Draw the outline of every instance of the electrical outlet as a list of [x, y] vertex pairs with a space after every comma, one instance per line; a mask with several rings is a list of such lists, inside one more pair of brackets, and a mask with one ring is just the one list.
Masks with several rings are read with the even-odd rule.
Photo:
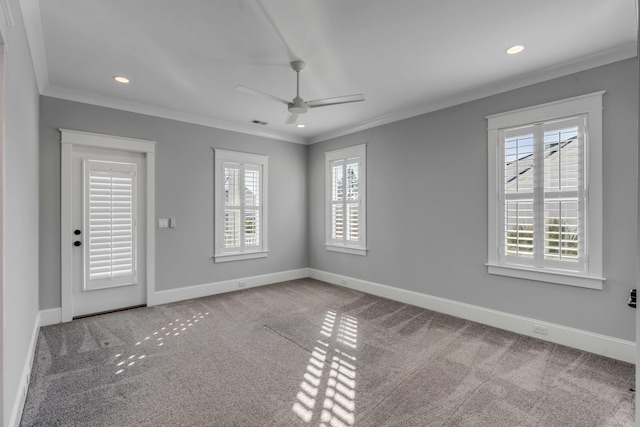
[[246, 286], [246, 282], [244, 281], [240, 281], [238, 284], [239, 288], [242, 288]]
[[168, 228], [169, 226], [169, 220], [167, 219], [158, 219], [158, 228]]
[[532, 327], [532, 331], [535, 333], [545, 335], [549, 334], [548, 333], [548, 328], [544, 326], [534, 324]]

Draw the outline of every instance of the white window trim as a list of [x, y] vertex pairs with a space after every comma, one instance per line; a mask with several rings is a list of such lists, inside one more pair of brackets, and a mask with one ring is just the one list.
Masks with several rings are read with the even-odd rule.
[[[344, 253], [362, 256], [366, 256], [368, 251], [366, 243], [366, 148], [366, 144], [361, 144], [356, 146], [325, 152], [325, 250], [330, 251]], [[360, 241], [356, 244], [340, 244], [332, 241], [331, 236], [331, 170], [330, 166], [331, 162], [338, 160], [344, 160], [358, 156], [361, 159], [359, 169], [359, 180], [358, 184], [359, 190], [360, 208], [359, 229]]]
[[[602, 102], [604, 91], [589, 94], [494, 115], [487, 116], [488, 122], [488, 240], [488, 273], [493, 274], [540, 281], [601, 290], [604, 282], [602, 263], [603, 231], [602, 183], [603, 179], [602, 164], [603, 159]], [[588, 142], [586, 150], [586, 188], [589, 193], [589, 201], [586, 211], [585, 225], [587, 268], [585, 273], [577, 273], [507, 264], [500, 261], [499, 251], [501, 235], [499, 235], [500, 202], [499, 129], [514, 127], [571, 116], [579, 114], [588, 114], [587, 127]]]
[[[256, 154], [217, 149], [214, 148], [214, 249], [214, 262], [218, 263], [252, 259], [263, 258], [268, 257], [268, 156]], [[222, 162], [233, 162], [243, 164], [261, 165], [261, 203], [262, 209], [261, 240], [262, 244], [259, 250], [250, 250], [239, 253], [225, 253], [223, 240], [224, 238], [224, 217], [223, 213], [224, 205], [224, 193], [222, 185], [220, 183], [224, 182]]]

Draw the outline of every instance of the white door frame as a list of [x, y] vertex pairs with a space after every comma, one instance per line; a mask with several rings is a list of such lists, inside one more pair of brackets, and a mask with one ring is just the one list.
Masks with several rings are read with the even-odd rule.
[[[5, 244], [4, 235], [4, 147], [5, 142], [4, 131], [4, 122], [5, 118], [4, 111], [4, 95], [5, 89], [4, 68], [5, 62], [4, 62], [6, 46], [4, 43], [6, 31], [0, 26], [0, 237], [0, 267], [0, 330], [4, 331], [4, 327], [6, 323], [4, 319], [5, 314], [4, 307], [4, 251], [3, 249]], [[0, 337], [0, 384], [4, 384], [4, 359], [4, 332]], [[4, 403], [0, 407], [0, 423], [4, 422]], [[4, 397], [5, 393], [4, 386], [0, 392], [0, 401], [4, 402]], [[11, 414], [15, 412], [7, 407]], [[0, 20], [3, 14], [0, 11]], [[14, 409], [18, 407], [16, 402]]]
[[155, 141], [151, 141], [114, 136], [64, 129], [60, 129], [61, 135], [61, 297], [61, 322], [71, 321], [73, 316], [73, 285], [72, 202], [72, 155], [74, 146], [105, 148], [144, 154], [146, 159], [146, 292], [146, 302], [148, 306], [154, 305], [155, 283]]

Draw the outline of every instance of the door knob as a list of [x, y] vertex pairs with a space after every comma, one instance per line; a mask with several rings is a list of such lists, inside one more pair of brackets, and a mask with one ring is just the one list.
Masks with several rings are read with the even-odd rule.
[[75, 231], [74, 229], [74, 233], [75, 235], [79, 235], [81, 234], [81, 230], [77, 229]]
[[80, 241], [76, 241], [72, 244], [77, 247], [81, 245], [81, 242]]
[[636, 308], [637, 302], [637, 296], [636, 289], [632, 289], [630, 293], [630, 297], [628, 301], [628, 305], [633, 308]]

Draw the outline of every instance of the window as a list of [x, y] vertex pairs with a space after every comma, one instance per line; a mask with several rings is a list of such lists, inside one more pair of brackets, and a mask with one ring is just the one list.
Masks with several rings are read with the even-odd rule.
[[268, 156], [214, 149], [215, 173], [214, 179], [215, 197], [215, 262], [223, 262], [265, 257], [267, 256], [267, 178]]
[[488, 264], [490, 273], [583, 287], [602, 289], [602, 152], [602, 92], [601, 92], [488, 117], [489, 167], [489, 237]]
[[326, 175], [326, 246], [327, 250], [366, 256], [366, 145], [359, 145], [325, 153]]

